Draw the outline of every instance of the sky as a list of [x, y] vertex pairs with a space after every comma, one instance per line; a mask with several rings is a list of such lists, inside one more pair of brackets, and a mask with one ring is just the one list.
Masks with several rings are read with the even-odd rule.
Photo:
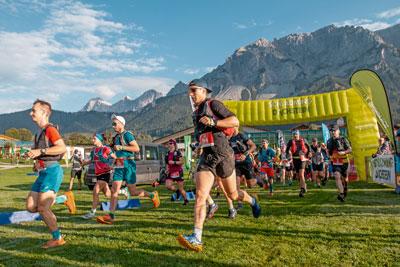
[[400, 1], [384, 0], [323, 1], [317, 0], [291, 1], [287, 0], [271, 1], [205, 0], [201, 1], [167, 0], [70, 1], [18, 0], [0, 0], [0, 114], [29, 109], [33, 101], [38, 98], [51, 102], [54, 109], [72, 112], [80, 110], [90, 98], [99, 97], [113, 104], [125, 96], [137, 97], [147, 90], [154, 89], [165, 94], [179, 81], [187, 82], [200, 77], [222, 64], [238, 48], [249, 44], [260, 38], [277, 39], [293, 33], [311, 32], [331, 24], [338, 26], [351, 25], [364, 27], [373, 31], [389, 27], [400, 22]]

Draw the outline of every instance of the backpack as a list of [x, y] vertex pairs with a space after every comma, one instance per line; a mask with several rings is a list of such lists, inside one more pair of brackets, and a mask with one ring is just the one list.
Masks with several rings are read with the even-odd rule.
[[[212, 99], [208, 99], [206, 102], [206, 114], [211, 117], [215, 120], [221, 119], [220, 118], [216, 116], [212, 110], [211, 105], [212, 101], [213, 101]], [[218, 129], [222, 131], [225, 135], [225, 136], [229, 137], [233, 136], [235, 129], [234, 131], [234, 127], [226, 128], [215, 127]]]

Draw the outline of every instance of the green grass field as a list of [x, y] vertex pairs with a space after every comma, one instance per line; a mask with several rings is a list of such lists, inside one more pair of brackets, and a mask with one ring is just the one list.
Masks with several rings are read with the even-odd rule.
[[[351, 183], [349, 196], [345, 204], [337, 202], [334, 182], [330, 181], [325, 189], [310, 189], [305, 198], [299, 199], [297, 187], [278, 187], [274, 197], [267, 197], [266, 192], [259, 189], [251, 189], [250, 192], [259, 194], [264, 214], [258, 219], [253, 219], [249, 206], [241, 210], [235, 220], [227, 220], [227, 208], [222, 198], [217, 199], [221, 207], [215, 217], [206, 223], [203, 238], [205, 249], [201, 254], [184, 250], [178, 245], [176, 238], [179, 233], [192, 231], [193, 203], [186, 207], [170, 201], [170, 193], [159, 187], [162, 203], [158, 210], [151, 209], [151, 202], [146, 199], [142, 200], [142, 207], [136, 210], [118, 211], [115, 226], [101, 225], [92, 220], [88, 221], [80, 218], [91, 207], [91, 192], [87, 190], [75, 191], [78, 210], [77, 215], [70, 216], [63, 204], [53, 207], [59, 221], [59, 225], [68, 242], [65, 246], [45, 251], [40, 247], [50, 236], [43, 222], [39, 221], [17, 225], [0, 226], [0, 265], [9, 266], [66, 266], [191, 266], [286, 266], [291, 265], [322, 266], [391, 266], [400, 265], [400, 196], [393, 193], [393, 189], [379, 185], [360, 182]], [[22, 168], [0, 171], [0, 212], [21, 210], [25, 209], [25, 199], [35, 178], [25, 174], [31, 170]], [[68, 174], [62, 186], [61, 193], [67, 188]]]

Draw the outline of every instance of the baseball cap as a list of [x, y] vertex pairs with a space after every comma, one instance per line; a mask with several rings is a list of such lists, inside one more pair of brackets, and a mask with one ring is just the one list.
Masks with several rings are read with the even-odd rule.
[[337, 125], [331, 125], [330, 130], [330, 131], [339, 130], [339, 126]]
[[176, 141], [173, 139], [171, 139], [167, 142], [172, 143], [176, 146]]
[[317, 142], [319, 140], [316, 138], [312, 138], [312, 142]]
[[196, 80], [192, 80], [189, 84], [189, 87], [192, 86], [202, 87], [206, 89], [209, 93], [213, 91], [212, 90], [209, 85], [208, 85], [206, 81], [198, 79], [194, 79]]
[[300, 135], [300, 131], [298, 130], [293, 130], [292, 133], [292, 135]]
[[123, 124], [125, 127], [125, 119], [121, 116], [119, 116], [115, 114], [114, 113], [111, 117], [111, 121], [112, 120], [116, 119], [117, 120]]

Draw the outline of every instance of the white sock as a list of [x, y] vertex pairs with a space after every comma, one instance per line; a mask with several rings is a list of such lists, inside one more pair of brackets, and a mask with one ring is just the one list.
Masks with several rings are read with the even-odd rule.
[[197, 239], [201, 242], [202, 234], [202, 229], [194, 227], [194, 234]]
[[95, 214], [97, 209], [91, 209], [91, 211], [94, 215]]
[[207, 201], [209, 205], [213, 205], [214, 203], [213, 199], [212, 198], [208, 198]]

